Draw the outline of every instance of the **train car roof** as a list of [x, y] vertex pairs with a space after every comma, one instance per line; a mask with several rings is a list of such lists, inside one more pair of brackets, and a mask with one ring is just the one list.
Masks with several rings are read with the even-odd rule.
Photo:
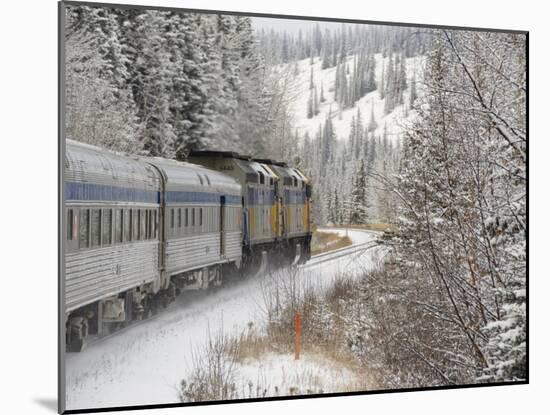
[[275, 172], [281, 176], [284, 185], [293, 185], [295, 178], [298, 182], [302, 182], [306, 183], [307, 181], [304, 175], [299, 173], [297, 169], [286, 166], [273, 165], [271, 167]]
[[300, 176], [305, 183], [310, 183], [310, 178], [309, 178], [299, 169], [297, 168], [293, 168], [294, 172]]
[[[198, 150], [196, 151], [191, 151], [188, 156], [189, 159], [206, 158], [226, 158], [233, 159], [235, 163], [244, 173], [246, 177], [246, 181], [255, 183], [259, 181], [259, 173], [275, 180], [286, 177], [286, 182], [290, 182], [295, 174], [291, 172], [287, 172], [288, 164], [265, 158], [253, 158], [249, 156], [230, 151], [206, 150]], [[296, 176], [298, 180], [302, 180], [301, 176]], [[274, 170], [277, 166], [281, 171]]]
[[249, 161], [251, 160], [251, 156], [245, 155], [230, 151], [210, 150], [193, 150], [188, 155], [189, 158], [194, 157], [204, 157], [231, 158]]
[[221, 172], [209, 169], [205, 167], [192, 163], [166, 159], [155, 157], [145, 157], [141, 159], [153, 165], [161, 170], [166, 178], [167, 185], [167, 190], [191, 190], [201, 192], [215, 192], [223, 194], [237, 195], [241, 195], [241, 187], [237, 180]]
[[151, 166], [138, 161], [137, 158], [91, 145], [70, 140], [66, 140], [65, 169], [65, 180], [69, 182], [78, 182], [152, 190], [160, 190], [160, 174]]
[[278, 177], [266, 164], [257, 162], [255, 161], [249, 161], [248, 163], [250, 167], [257, 171], [257, 172], [262, 174], [265, 176], [270, 177], [268, 178], [278, 179]]
[[157, 169], [161, 170], [167, 179], [167, 190], [189, 190], [236, 195], [241, 195], [241, 186], [236, 180], [226, 174], [191, 163], [154, 157], [141, 157], [105, 149], [92, 145], [71, 140], [66, 140], [66, 181], [86, 182], [116, 186], [160, 190], [161, 175]]
[[268, 159], [254, 158], [253, 161], [261, 163], [270, 165], [274, 165], [282, 167], [288, 167], [286, 163], [285, 162], [281, 162], [270, 159]]

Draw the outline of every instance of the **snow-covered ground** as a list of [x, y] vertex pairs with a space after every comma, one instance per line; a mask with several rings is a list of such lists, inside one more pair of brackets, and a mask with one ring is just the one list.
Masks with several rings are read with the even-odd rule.
[[[237, 387], [243, 391], [244, 398], [261, 396], [262, 392], [267, 396], [296, 395], [358, 391], [368, 390], [368, 379], [362, 378], [347, 368], [335, 362], [327, 361], [326, 357], [310, 354], [302, 354], [299, 360], [295, 360], [293, 354], [280, 354], [271, 353], [261, 356], [261, 360], [249, 359], [242, 364], [238, 366], [238, 374]], [[248, 392], [249, 388], [252, 393]]]
[[[258, 323], [264, 319], [262, 289], [265, 285], [265, 278], [257, 276], [221, 289], [216, 292], [193, 292], [183, 295], [155, 318], [141, 323], [91, 345], [81, 353], [67, 354], [66, 361], [67, 409], [129, 405], [157, 404], [178, 402], [178, 385], [192, 370], [193, 354], [198, 352], [205, 343], [209, 333], [215, 333], [222, 329], [225, 334], [241, 334], [251, 322]], [[377, 263], [380, 247], [319, 264], [301, 267], [299, 277], [322, 289], [328, 285], [339, 272], [351, 272], [372, 267]], [[261, 370], [274, 376], [277, 382], [284, 372], [289, 375], [309, 372], [320, 376], [324, 373], [318, 362], [312, 364], [310, 358], [294, 367], [287, 357], [272, 357], [263, 362]], [[374, 240], [376, 233], [347, 229], [335, 230], [331, 228], [332, 232], [348, 233], [354, 245]], [[312, 373], [311, 365], [316, 367]], [[339, 385], [334, 385], [336, 391]]]
[[[308, 131], [310, 138], [315, 137], [320, 125], [324, 125], [326, 117], [331, 110], [334, 130], [338, 139], [347, 140], [349, 136], [351, 121], [352, 117], [357, 115], [357, 109], [360, 109], [364, 128], [369, 124], [372, 109], [378, 125], [375, 134], [382, 136], [385, 123], [387, 127], [388, 139], [394, 142], [403, 134], [404, 128], [414, 120], [415, 112], [410, 110], [406, 118], [404, 105], [397, 106], [388, 114], [384, 116], [384, 99], [381, 99], [378, 91], [370, 92], [357, 101], [354, 107], [344, 110], [340, 115], [334, 97], [334, 88], [336, 67], [321, 69], [322, 62], [319, 57], [316, 57], [312, 66], [309, 59], [297, 61], [298, 73], [292, 84], [292, 111], [294, 116], [295, 126], [301, 137]], [[425, 61], [425, 56], [406, 58], [406, 65], [408, 86], [404, 93], [404, 101], [408, 103], [413, 74], [416, 74], [417, 95], [422, 92], [422, 77]], [[319, 104], [319, 114], [309, 119], [307, 117], [307, 102], [310, 95], [309, 90], [311, 70], [313, 66], [313, 79], [319, 95], [322, 84], [326, 101]], [[376, 81], [379, 82], [382, 76], [382, 67], [388, 67], [388, 57], [383, 58], [381, 54], [375, 54], [376, 67], [375, 76]], [[349, 68], [353, 68], [354, 55], [346, 57]], [[294, 63], [292, 63], [289, 69], [291, 73]]]

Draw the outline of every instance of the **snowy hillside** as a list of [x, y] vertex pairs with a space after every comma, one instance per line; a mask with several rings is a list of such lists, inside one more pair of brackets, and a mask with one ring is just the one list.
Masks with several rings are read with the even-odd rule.
[[420, 54], [407, 58], [405, 52], [394, 52], [370, 54], [358, 48], [359, 54], [349, 54], [334, 63], [315, 57], [285, 64], [279, 67], [281, 78], [288, 83], [289, 107], [294, 145], [301, 146], [299, 155], [300, 165], [312, 179], [315, 191], [314, 215], [318, 224], [335, 223], [391, 223], [395, 203], [391, 194], [384, 192], [372, 176], [377, 174], [389, 178], [397, 173], [401, 156], [400, 150], [404, 133], [411, 125], [417, 115], [415, 109], [423, 92], [423, 79], [425, 56]]
[[[307, 132], [312, 138], [324, 121], [331, 110], [334, 129], [338, 140], [347, 139], [349, 135], [352, 117], [356, 115], [359, 108], [365, 124], [369, 122], [372, 110], [378, 126], [375, 131], [375, 135], [382, 135], [385, 123], [387, 127], [388, 139], [394, 142], [399, 138], [402, 133], [404, 124], [412, 121], [415, 114], [407, 109], [412, 79], [415, 73], [417, 93], [421, 90], [419, 81], [422, 76], [425, 58], [421, 56], [406, 58], [407, 88], [404, 93], [404, 104], [398, 105], [388, 114], [384, 116], [384, 99], [381, 99], [378, 91], [370, 92], [358, 100], [354, 107], [339, 111], [337, 102], [335, 100], [334, 87], [336, 76], [336, 67], [321, 69], [322, 64], [320, 57], [315, 57], [312, 66], [309, 58], [296, 62], [298, 73], [292, 87], [294, 94], [292, 105], [294, 117], [294, 125], [301, 137]], [[311, 118], [307, 119], [307, 109], [311, 72], [313, 67], [313, 81], [319, 92], [322, 86], [325, 102], [319, 102], [319, 113]], [[375, 72], [375, 79], [378, 84], [382, 77], [382, 68], [388, 66], [389, 57], [383, 58], [381, 54], [375, 54], [376, 67]], [[352, 67], [355, 55], [351, 55], [346, 58], [347, 65]]]

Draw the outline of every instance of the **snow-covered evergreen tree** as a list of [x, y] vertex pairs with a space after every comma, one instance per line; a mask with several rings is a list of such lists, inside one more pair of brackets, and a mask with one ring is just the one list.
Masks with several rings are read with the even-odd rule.
[[362, 158], [360, 161], [359, 167], [353, 178], [353, 188], [351, 194], [351, 199], [349, 203], [350, 214], [349, 219], [349, 224], [364, 224], [368, 222], [367, 185], [367, 176], [364, 161]]
[[[418, 373], [435, 384], [480, 382], [526, 379], [525, 288], [526, 284], [525, 263], [525, 144], [525, 38], [521, 35], [482, 34], [447, 30], [434, 32], [434, 43], [425, 74], [426, 95], [416, 123], [406, 136], [402, 152], [401, 167], [397, 184], [386, 178], [385, 182], [399, 197], [399, 236], [396, 240], [395, 262], [392, 266], [390, 278], [399, 288], [399, 306], [387, 313], [386, 323], [394, 320], [409, 348], [397, 347], [393, 354], [408, 356], [407, 363], [422, 369], [402, 374], [414, 379]], [[420, 332], [437, 330], [440, 336], [422, 337]], [[427, 352], [431, 356], [429, 368], [422, 359]], [[400, 308], [407, 309], [407, 318], [397, 312]]]
[[376, 119], [374, 113], [374, 105], [371, 105], [371, 109], [370, 120], [368, 126], [368, 132], [372, 132], [376, 130], [378, 128], [378, 124], [376, 121]]
[[384, 99], [385, 97], [385, 66], [382, 62], [382, 69], [380, 81], [378, 83], [378, 90], [380, 98], [380, 99]]
[[409, 97], [409, 105], [412, 109], [417, 98], [416, 81], [416, 72], [414, 72], [412, 77], [411, 82]]
[[130, 152], [183, 159], [189, 150], [199, 148], [252, 149], [259, 155], [266, 155], [269, 137], [279, 119], [268, 114], [273, 107], [267, 90], [276, 84], [270, 84], [249, 18], [239, 16], [211, 15], [145, 10], [114, 9], [86, 6], [68, 6], [67, 52], [68, 60], [67, 82], [68, 92], [68, 131], [74, 139]]
[[122, 151], [131, 151], [137, 147], [136, 133], [140, 131], [141, 126], [129, 83], [130, 75], [127, 69], [128, 61], [125, 52], [121, 28], [115, 15], [103, 9], [81, 8], [67, 7], [66, 53], [66, 132], [68, 138]]

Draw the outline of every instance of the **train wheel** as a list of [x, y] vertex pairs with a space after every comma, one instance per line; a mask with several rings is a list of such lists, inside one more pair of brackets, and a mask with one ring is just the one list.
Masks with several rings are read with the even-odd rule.
[[213, 284], [215, 288], [218, 288], [222, 286], [223, 285], [223, 281], [222, 268], [220, 267], [215, 267], [215, 273], [214, 284]]
[[223, 282], [222, 277], [222, 271], [221, 267], [217, 266], [219, 267], [213, 267], [211, 268], [209, 278], [211, 278], [209, 285], [208, 292], [211, 293], [215, 293], [219, 291], [222, 286]]
[[88, 323], [86, 318], [82, 317], [76, 317], [70, 319], [67, 329], [67, 341], [66, 348], [68, 352], [78, 352], [82, 351], [85, 345], [85, 339], [88, 334]]
[[143, 310], [140, 315], [140, 320], [145, 320], [149, 319], [152, 315], [151, 302], [148, 300], [143, 302]]
[[160, 296], [162, 295], [159, 291], [159, 294], [155, 295], [156, 296], [152, 299], [150, 304], [151, 316], [154, 316], [158, 314], [161, 309], [161, 300]]
[[73, 339], [67, 346], [67, 351], [70, 352], [75, 352], [77, 353], [82, 351], [84, 347], [84, 339]]
[[142, 304], [143, 310], [141, 313], [141, 320], [145, 320], [150, 318], [153, 315], [152, 310], [152, 300], [150, 295], [143, 300]]

